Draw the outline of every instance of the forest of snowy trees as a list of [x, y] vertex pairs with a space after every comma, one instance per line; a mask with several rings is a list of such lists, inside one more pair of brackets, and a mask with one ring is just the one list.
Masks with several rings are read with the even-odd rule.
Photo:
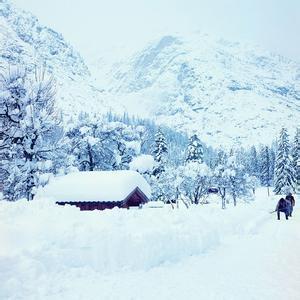
[[21, 198], [33, 199], [38, 187], [46, 184], [51, 177], [76, 171], [113, 170], [131, 169], [133, 159], [152, 156], [153, 163], [146, 167], [138, 169], [152, 185], [154, 200], [161, 200], [174, 206], [180, 200], [186, 205], [207, 203], [207, 197], [211, 188], [219, 193], [223, 209], [230, 200], [236, 206], [238, 199], [252, 200], [256, 188], [261, 185], [269, 188], [273, 187], [276, 194], [285, 193], [289, 190], [299, 192], [300, 184], [300, 130], [297, 129], [295, 138], [290, 142], [287, 130], [283, 128], [278, 139], [271, 145], [254, 146], [249, 149], [238, 147], [226, 150], [207, 147], [195, 133], [190, 138], [167, 127], [155, 125], [152, 121], [131, 117], [126, 114], [119, 116], [109, 113], [105, 116], [82, 114], [66, 122], [55, 108], [55, 84], [53, 79], [47, 77], [42, 70], [36, 70], [35, 74], [29, 74], [18, 69], [11, 69], [1, 75], [0, 94], [0, 179], [3, 198], [12, 202]]

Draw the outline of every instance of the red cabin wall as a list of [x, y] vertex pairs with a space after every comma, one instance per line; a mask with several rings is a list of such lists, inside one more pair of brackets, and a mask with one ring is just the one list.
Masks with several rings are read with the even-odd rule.
[[137, 189], [131, 193], [124, 201], [114, 202], [99, 202], [95, 201], [89, 202], [55, 202], [59, 205], [72, 205], [77, 207], [81, 209], [79, 210], [85, 211], [98, 210], [111, 209], [115, 207], [123, 208], [136, 207], [140, 206], [142, 204], [146, 203], [148, 199], [147, 199], [143, 193], [142, 193]]

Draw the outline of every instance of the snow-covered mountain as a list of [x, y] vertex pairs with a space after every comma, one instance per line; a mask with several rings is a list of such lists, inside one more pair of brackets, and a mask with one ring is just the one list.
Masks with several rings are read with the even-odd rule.
[[30, 13], [21, 10], [15, 7], [11, 1], [5, 0], [0, 0], [0, 64], [1, 68], [8, 68], [8, 66], [24, 66], [28, 71], [32, 70], [36, 67], [46, 66], [48, 73], [53, 75], [56, 81], [57, 87], [57, 103], [59, 108], [62, 109], [65, 115], [72, 115], [77, 113], [82, 110], [95, 111], [103, 109], [103, 93], [93, 86], [88, 68], [79, 53], [68, 43], [64, 39], [62, 35], [40, 24], [37, 18]]
[[155, 116], [157, 122], [166, 124], [179, 130], [189, 132], [198, 132], [204, 141], [214, 144], [231, 143], [249, 143], [270, 142], [278, 133], [281, 127], [285, 126], [290, 129], [299, 124], [300, 110], [300, 64], [267, 52], [256, 47], [229, 42], [198, 33], [188, 37], [172, 36], [164, 36], [130, 58], [114, 66], [112, 70], [112, 79], [109, 85], [110, 91], [127, 104], [128, 109], [134, 112], [137, 108], [150, 116]]
[[[40, 24], [37, 18], [30, 13], [18, 9], [8, 0], [0, 0], [0, 66], [5, 68], [9, 65], [24, 65], [29, 71], [44, 64], [57, 81], [57, 104], [67, 117], [83, 111], [101, 113], [111, 110], [120, 113], [125, 110], [132, 114], [155, 119], [158, 123], [168, 125], [176, 130], [190, 133], [197, 132], [207, 144], [271, 142], [282, 126], [293, 128], [299, 125], [300, 107], [300, 64], [269, 53], [258, 48], [229, 42], [198, 33], [188, 37], [174, 36], [164, 36], [150, 44], [142, 50], [131, 55], [127, 49], [117, 47], [111, 51], [109, 59], [105, 56], [98, 60], [98, 64], [88, 66], [77, 51], [58, 33]], [[90, 73], [89, 68], [98, 79], [94, 80]]]

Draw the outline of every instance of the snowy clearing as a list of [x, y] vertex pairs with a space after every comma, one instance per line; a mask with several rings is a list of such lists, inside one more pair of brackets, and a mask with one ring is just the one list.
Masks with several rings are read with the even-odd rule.
[[255, 202], [248, 204], [244, 203], [235, 208], [230, 205], [228, 209], [222, 211], [219, 205], [212, 204], [185, 209], [156, 208], [127, 210], [117, 209], [102, 211], [82, 212], [73, 207], [59, 207], [48, 201], [21, 201], [17, 203], [0, 202], [0, 278], [1, 284], [0, 299], [247, 299], [299, 299], [300, 293], [298, 286], [300, 275], [298, 256], [300, 252], [300, 238], [298, 233], [300, 222], [300, 210], [295, 208], [294, 217], [286, 221], [283, 217], [277, 222], [275, 214], [268, 214], [274, 208], [277, 197], [267, 199], [265, 190], [260, 190]]

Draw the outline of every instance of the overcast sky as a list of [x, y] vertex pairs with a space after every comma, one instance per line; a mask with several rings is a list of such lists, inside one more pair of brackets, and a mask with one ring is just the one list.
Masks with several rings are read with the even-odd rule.
[[13, 0], [19, 7], [30, 11], [38, 17], [42, 23], [60, 32], [69, 41], [85, 56], [97, 53], [119, 44], [127, 43], [127, 45], [139, 46], [159, 35], [181, 32], [186, 32], [198, 30], [234, 41], [245, 41], [260, 45], [267, 49], [300, 61], [300, 0]]

